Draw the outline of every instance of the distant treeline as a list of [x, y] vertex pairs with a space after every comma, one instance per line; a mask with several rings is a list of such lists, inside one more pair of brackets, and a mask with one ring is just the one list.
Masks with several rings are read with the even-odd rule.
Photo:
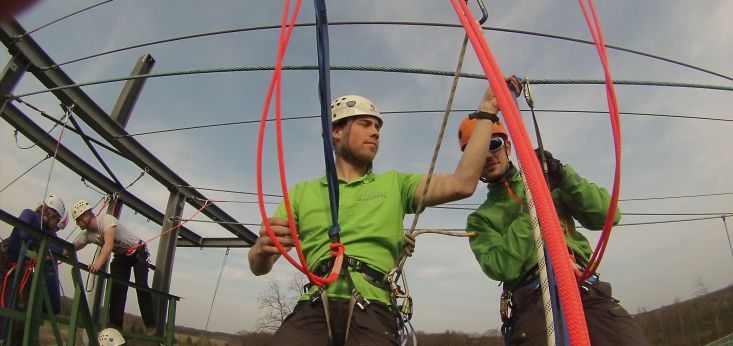
[[[653, 345], [675, 346], [692, 345], [704, 345], [733, 333], [733, 285], [711, 293], [702, 294], [698, 297], [653, 310], [637, 313], [635, 317]], [[268, 333], [241, 331], [235, 334], [214, 332], [205, 332], [199, 329], [184, 327], [176, 327], [176, 344], [184, 345], [215, 346], [236, 346], [240, 345], [255, 346], [271, 346], [272, 334]], [[416, 332], [419, 346], [442, 346], [446, 345], [461, 346], [466, 345], [499, 346], [503, 345], [503, 339], [496, 329], [488, 328], [485, 333], [465, 333], [458, 331], [447, 331], [440, 333]], [[126, 329], [133, 331], [144, 331], [141, 317], [126, 314], [125, 319]], [[71, 304], [71, 299], [64, 299], [63, 304], [64, 311], [67, 315]]]

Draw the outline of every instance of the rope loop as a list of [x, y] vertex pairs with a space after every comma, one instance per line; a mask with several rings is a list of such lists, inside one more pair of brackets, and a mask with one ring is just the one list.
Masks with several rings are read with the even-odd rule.
[[331, 243], [330, 246], [331, 251], [330, 252], [333, 257], [343, 256], [345, 249], [343, 243], [338, 242], [336, 243]]

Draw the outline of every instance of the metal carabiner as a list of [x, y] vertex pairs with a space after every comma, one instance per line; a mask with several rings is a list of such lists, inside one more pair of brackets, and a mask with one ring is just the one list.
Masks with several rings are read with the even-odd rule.
[[480, 8], [482, 13], [482, 17], [479, 21], [479, 24], [483, 25], [482, 24], [486, 21], [488, 17], [488, 13], [485, 6], [483, 2], [483, 0], [477, 0], [477, 2]]
[[534, 108], [534, 102], [532, 96], [531, 89], [529, 81], [527, 77], [525, 77], [522, 81], [523, 86], [524, 84], [524, 96], [527, 103], [530, 108]]

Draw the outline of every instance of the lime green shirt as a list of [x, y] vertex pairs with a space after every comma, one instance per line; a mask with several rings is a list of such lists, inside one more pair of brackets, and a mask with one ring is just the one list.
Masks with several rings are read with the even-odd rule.
[[[346, 254], [364, 262], [384, 274], [394, 267], [402, 251], [404, 230], [403, 223], [405, 214], [414, 213], [413, 198], [422, 174], [413, 174], [392, 171], [381, 174], [370, 173], [349, 183], [339, 179], [339, 223], [341, 227], [340, 238], [345, 247]], [[329, 203], [327, 182], [326, 177], [299, 183], [289, 192], [293, 215], [302, 249], [308, 265], [313, 270], [318, 263], [331, 258], [330, 251], [330, 241], [327, 233], [332, 224]], [[364, 279], [361, 273], [352, 271], [351, 275], [356, 287], [362, 295], [368, 299], [390, 304], [389, 292], [371, 284]], [[328, 286], [328, 298], [340, 298], [347, 299], [351, 297], [347, 282], [343, 277]], [[274, 216], [287, 218], [284, 206], [281, 203]], [[315, 291], [317, 287], [312, 287], [309, 293], [301, 296], [300, 300], [309, 299], [309, 294]]]

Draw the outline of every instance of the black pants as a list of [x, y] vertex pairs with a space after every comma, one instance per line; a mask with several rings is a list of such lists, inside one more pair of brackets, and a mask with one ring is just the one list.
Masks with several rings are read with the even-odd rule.
[[348, 338], [344, 341], [348, 319], [349, 299], [333, 299], [328, 302], [330, 323], [335, 333], [333, 341], [329, 340], [329, 335], [323, 304], [319, 301], [312, 304], [307, 301], [300, 301], [289, 315], [283, 322], [274, 335], [273, 345], [323, 346], [360, 345], [398, 345], [397, 323], [395, 317], [386, 305], [372, 302], [366, 310], [361, 310], [357, 305], [354, 309], [350, 325]]
[[[594, 346], [640, 346], [649, 345], [647, 338], [632, 316], [612, 297], [611, 284], [601, 281], [596, 281], [592, 284], [585, 284], [579, 289], [591, 343]], [[547, 345], [546, 339], [544, 307], [540, 289], [533, 287], [525, 287], [517, 290], [513, 293], [512, 302], [514, 307], [512, 311], [511, 333], [509, 339], [509, 345]], [[562, 333], [558, 328], [555, 334]]]
[[[111, 274], [115, 277], [129, 281], [131, 272], [134, 271], [135, 283], [144, 287], [148, 287], [148, 266], [147, 259], [149, 255], [145, 246], [138, 248], [134, 255], [121, 254], [115, 253], [110, 266]], [[110, 311], [110, 324], [121, 331], [123, 327], [123, 322], [128, 286], [113, 282], [111, 286]], [[152, 301], [150, 293], [142, 290], [137, 290], [138, 304], [144, 323], [146, 327], [155, 327], [156, 323], [156, 319], [152, 307]]]

